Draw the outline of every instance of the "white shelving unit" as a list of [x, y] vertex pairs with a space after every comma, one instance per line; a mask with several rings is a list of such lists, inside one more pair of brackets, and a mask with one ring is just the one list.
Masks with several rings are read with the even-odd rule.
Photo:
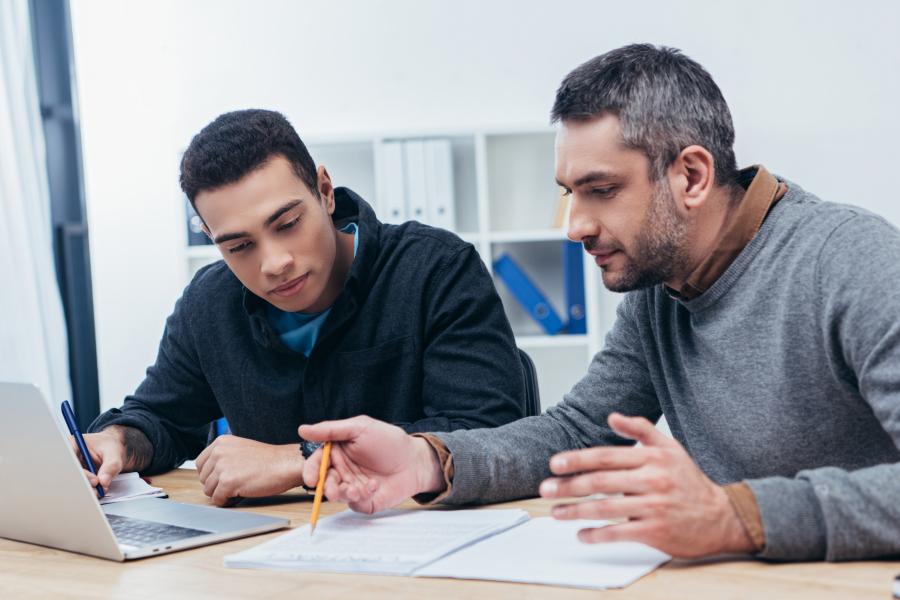
[[[554, 179], [554, 131], [547, 129], [513, 131], [434, 132], [306, 141], [316, 165], [325, 165], [335, 185], [351, 188], [372, 204], [378, 214], [384, 214], [386, 186], [382, 150], [386, 141], [438, 138], [450, 140], [453, 162], [454, 205], [457, 235], [475, 246], [490, 272], [494, 260], [504, 253], [511, 255], [541, 290], [565, 322], [566, 309], [563, 285], [562, 244], [566, 238], [564, 229], [552, 227], [558, 192]], [[583, 376], [593, 355], [600, 350], [603, 338], [614, 320], [618, 297], [603, 289], [598, 270], [588, 259], [583, 259], [587, 328], [587, 333], [547, 335], [496, 277], [497, 288], [520, 347], [531, 356], [536, 365], [543, 409], [553, 406]], [[189, 276], [204, 265], [222, 258], [214, 246], [189, 246], [186, 253]]]

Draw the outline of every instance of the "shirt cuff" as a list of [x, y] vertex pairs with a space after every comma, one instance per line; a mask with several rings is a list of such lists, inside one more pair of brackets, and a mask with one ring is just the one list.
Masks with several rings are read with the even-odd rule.
[[755, 553], [762, 552], [765, 547], [765, 535], [760, 510], [752, 490], [746, 482], [742, 481], [725, 485], [723, 489], [728, 497], [745, 530], [755, 547]]
[[440, 439], [434, 435], [429, 433], [414, 433], [411, 437], [417, 437], [425, 440], [429, 445], [437, 458], [442, 470], [444, 482], [444, 487], [442, 491], [425, 493], [413, 496], [413, 500], [422, 505], [435, 504], [440, 502], [450, 494], [454, 472], [453, 457], [446, 445]]

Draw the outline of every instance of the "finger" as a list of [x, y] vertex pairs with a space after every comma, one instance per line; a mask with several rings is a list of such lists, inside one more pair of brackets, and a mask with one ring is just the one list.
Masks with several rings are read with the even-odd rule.
[[97, 474], [100, 483], [105, 490], [107, 490], [112, 481], [121, 471], [123, 467], [122, 459], [118, 457], [103, 458]]
[[645, 496], [615, 496], [606, 498], [575, 503], [567, 503], [554, 506], [552, 510], [552, 515], [555, 519], [562, 520], [589, 519], [622, 519], [645, 518], [656, 514], [651, 501]]
[[641, 469], [632, 470], [595, 471], [569, 477], [547, 479], [540, 485], [540, 495], [547, 498], [570, 497], [581, 497], [598, 493], [609, 494], [627, 493], [634, 494], [647, 493], [651, 488], [647, 475]]
[[390, 497], [382, 493], [377, 480], [370, 479], [367, 486], [360, 488], [360, 493], [359, 500], [352, 502], [348, 502], [348, 507], [355, 512], [367, 514], [371, 514], [397, 505], [400, 501]]
[[356, 500], [348, 500], [348, 507], [355, 512], [366, 514], [372, 514], [376, 512], [377, 505], [375, 495], [356, 490]]
[[[213, 455], [212, 450], [206, 457], [202, 466], [198, 462], [197, 467], [198, 477], [201, 483], [205, 482], [217, 469], [216, 469], [218, 462], [217, 457]], [[211, 446], [204, 451], [210, 450]]]
[[352, 511], [364, 514], [374, 514], [376, 511], [376, 506], [373, 500], [367, 499], [360, 502], [352, 502], [348, 503], [348, 506]]
[[[347, 460], [339, 445], [334, 445], [331, 450], [328, 473], [337, 472], [339, 475], [338, 479], [342, 481], [356, 477], [353, 470], [350, 467], [351, 461]], [[304, 463], [303, 472], [304, 484], [310, 487], [316, 487], [318, 483], [319, 471], [323, 454], [323, 450], [320, 448], [313, 453]]]
[[615, 433], [623, 437], [636, 440], [646, 446], [668, 446], [674, 441], [657, 429], [650, 421], [643, 417], [628, 417], [618, 413], [612, 413], [608, 418], [608, 423]]
[[359, 416], [348, 419], [331, 421], [326, 421], [313, 425], [304, 425], [300, 426], [299, 431], [300, 436], [307, 440], [315, 442], [336, 441], [350, 441], [358, 437], [373, 420], [369, 417], [363, 416]]
[[83, 469], [84, 474], [91, 486], [93, 487], [99, 484], [99, 480], [97, 476], [86, 469]]
[[325, 483], [323, 493], [330, 501], [341, 502], [346, 502], [346, 496], [342, 487], [342, 481], [338, 473], [330, 470], [325, 479]]
[[[341, 450], [339, 445], [333, 445], [330, 454], [329, 464], [328, 466], [329, 470], [337, 470], [341, 475], [343, 480], [352, 473], [350, 467], [349, 462], [344, 454]], [[321, 467], [321, 457], [318, 466]]]
[[235, 491], [232, 485], [229, 484], [221, 479], [219, 479], [215, 488], [211, 496], [211, 499], [214, 504], [221, 507], [226, 506], [232, 497], [238, 495]]
[[216, 444], [217, 440], [215, 440], [210, 444], [199, 454], [195, 460], [195, 465], [199, 473], [201, 471], [208, 460], [213, 450], [212, 450]]
[[647, 448], [623, 447], [595, 447], [581, 450], [562, 452], [552, 457], [550, 461], [550, 467], [553, 474], [562, 475], [599, 470], [619, 470], [636, 468], [642, 466], [648, 462], [650, 453]]
[[366, 478], [346, 480], [344, 483], [347, 487], [347, 500], [353, 502], [359, 502], [372, 497], [378, 488], [377, 483], [373, 480]]
[[362, 493], [358, 485], [354, 482], [346, 482], [346, 481], [341, 484], [341, 489], [348, 502], [353, 503], [357, 503], [365, 499], [366, 495]]
[[339, 473], [342, 480], [349, 482], [354, 481], [365, 487], [369, 479], [356, 465], [352, 460], [349, 460], [339, 446], [334, 446], [331, 455], [330, 468], [335, 470]]
[[624, 523], [614, 524], [596, 528], [588, 528], [580, 530], [577, 535], [579, 541], [591, 544], [598, 543], [621, 542], [630, 541], [646, 543], [650, 536], [650, 530], [652, 526], [647, 520], [637, 520]]
[[208, 477], [204, 480], [202, 480], [204, 494], [208, 496], [208, 497], [212, 497], [218, 485], [219, 477], [217, 472], [214, 471], [208, 475]]

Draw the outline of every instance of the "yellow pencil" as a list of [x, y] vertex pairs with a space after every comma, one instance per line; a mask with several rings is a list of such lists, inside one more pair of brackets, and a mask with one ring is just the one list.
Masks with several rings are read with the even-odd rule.
[[322, 499], [323, 497], [325, 480], [329, 465], [332, 442], [328, 441], [324, 445], [319, 471], [319, 475], [315, 493], [311, 519], [311, 528], [310, 535], [312, 536], [315, 531]]

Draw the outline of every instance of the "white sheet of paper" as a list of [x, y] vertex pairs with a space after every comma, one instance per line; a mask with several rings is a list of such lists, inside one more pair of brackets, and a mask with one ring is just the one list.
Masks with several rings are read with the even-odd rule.
[[320, 520], [314, 536], [310, 536], [309, 525], [302, 526], [287, 534], [243, 552], [224, 557], [225, 567], [393, 574], [405, 575], [455, 550], [528, 520], [528, 514], [521, 510], [393, 510], [369, 516], [347, 511]]
[[586, 544], [577, 540], [576, 533], [582, 528], [604, 526], [608, 521], [558, 521], [548, 517], [535, 519], [447, 556], [417, 571], [415, 576], [441, 577], [503, 581], [598, 589], [626, 586], [670, 559], [667, 554], [643, 544], [626, 542], [599, 544]]
[[160, 488], [152, 486], [139, 477], [138, 473], [134, 472], [118, 474], [113, 480], [104, 497], [99, 500], [100, 504], [106, 504], [140, 498], [164, 496], [165, 492]]

